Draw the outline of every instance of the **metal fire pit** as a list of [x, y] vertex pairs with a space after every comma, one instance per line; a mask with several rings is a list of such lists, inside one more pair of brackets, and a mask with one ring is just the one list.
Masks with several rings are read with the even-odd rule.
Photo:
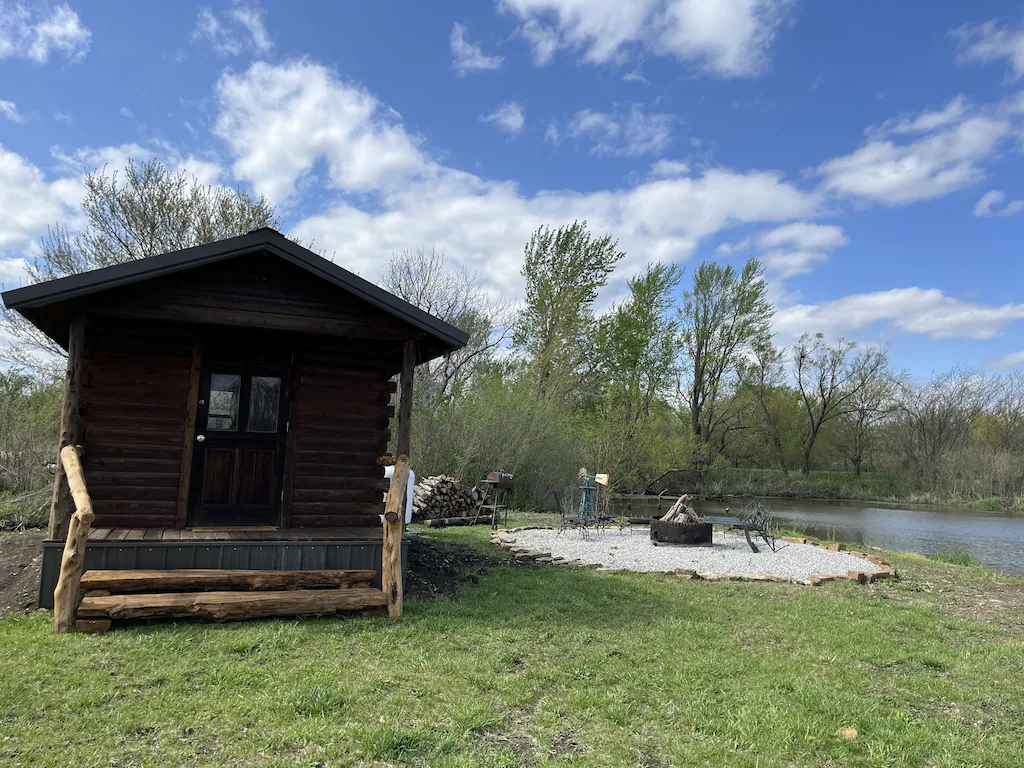
[[656, 546], [661, 543], [668, 544], [697, 545], [711, 545], [713, 530], [711, 523], [698, 522], [694, 523], [684, 523], [664, 522], [655, 518], [650, 521], [650, 537], [652, 544]]

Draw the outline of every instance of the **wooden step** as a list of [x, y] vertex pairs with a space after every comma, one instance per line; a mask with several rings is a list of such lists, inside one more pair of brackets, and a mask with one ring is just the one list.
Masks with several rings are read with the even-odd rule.
[[113, 593], [221, 590], [292, 590], [322, 587], [347, 588], [371, 585], [376, 575], [375, 570], [261, 570], [176, 569], [172, 570], [88, 570], [81, 578], [82, 591], [107, 590]]
[[355, 610], [386, 606], [386, 597], [381, 590], [364, 585], [341, 589], [323, 589], [268, 592], [238, 592], [226, 591], [95, 596], [84, 596], [78, 610], [78, 618], [82, 620], [198, 617], [216, 620], [235, 620], [261, 617], [328, 614], [345, 610]]

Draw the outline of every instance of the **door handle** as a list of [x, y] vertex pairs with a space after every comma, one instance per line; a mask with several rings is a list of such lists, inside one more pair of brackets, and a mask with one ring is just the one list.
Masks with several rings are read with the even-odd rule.
[[205, 441], [205, 436], [201, 434], [198, 434], [196, 438], [197, 442], [201, 443]]

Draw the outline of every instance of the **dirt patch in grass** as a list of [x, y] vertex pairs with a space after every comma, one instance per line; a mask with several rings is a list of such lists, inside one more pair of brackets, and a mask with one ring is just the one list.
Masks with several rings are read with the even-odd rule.
[[883, 582], [871, 586], [875, 592], [890, 599], [908, 603], [930, 605], [945, 613], [975, 622], [1005, 629], [1016, 635], [1024, 635], [1024, 584], [1018, 579], [975, 567], [935, 563], [922, 557], [897, 556], [894, 563], [901, 574], [901, 581]]
[[32, 530], [23, 532], [0, 533], [0, 618], [14, 611], [35, 609], [37, 603], [37, 597], [42, 559], [42, 542], [45, 537], [45, 530]]
[[448, 542], [425, 536], [409, 536], [408, 558], [405, 589], [405, 595], [413, 600], [426, 601], [455, 596], [462, 586], [479, 583], [479, 578], [495, 567], [537, 568], [533, 562], [517, 560], [508, 557], [487, 555], [470, 546]]

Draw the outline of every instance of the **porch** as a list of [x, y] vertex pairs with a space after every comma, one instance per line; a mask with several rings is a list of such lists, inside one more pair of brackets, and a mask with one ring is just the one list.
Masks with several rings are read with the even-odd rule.
[[[255, 530], [210, 530], [155, 528], [90, 528], [84, 563], [84, 570], [104, 570], [233, 569], [291, 571], [348, 570], [373, 570], [376, 574], [372, 586], [381, 588], [383, 528], [379, 526], [352, 526], [336, 528], [291, 528]], [[39, 593], [39, 606], [52, 609], [65, 541], [49, 539], [43, 543], [43, 559]], [[404, 578], [407, 541], [402, 542], [402, 567]]]
[[[266, 526], [257, 528], [204, 528], [200, 527], [184, 529], [160, 528], [115, 528], [91, 527], [88, 537], [89, 546], [98, 541], [124, 541], [172, 542], [201, 540], [206, 541], [365, 541], [382, 541], [383, 530], [382, 526], [357, 526], [326, 528], [281, 528]], [[48, 539], [47, 543], [55, 541]]]

